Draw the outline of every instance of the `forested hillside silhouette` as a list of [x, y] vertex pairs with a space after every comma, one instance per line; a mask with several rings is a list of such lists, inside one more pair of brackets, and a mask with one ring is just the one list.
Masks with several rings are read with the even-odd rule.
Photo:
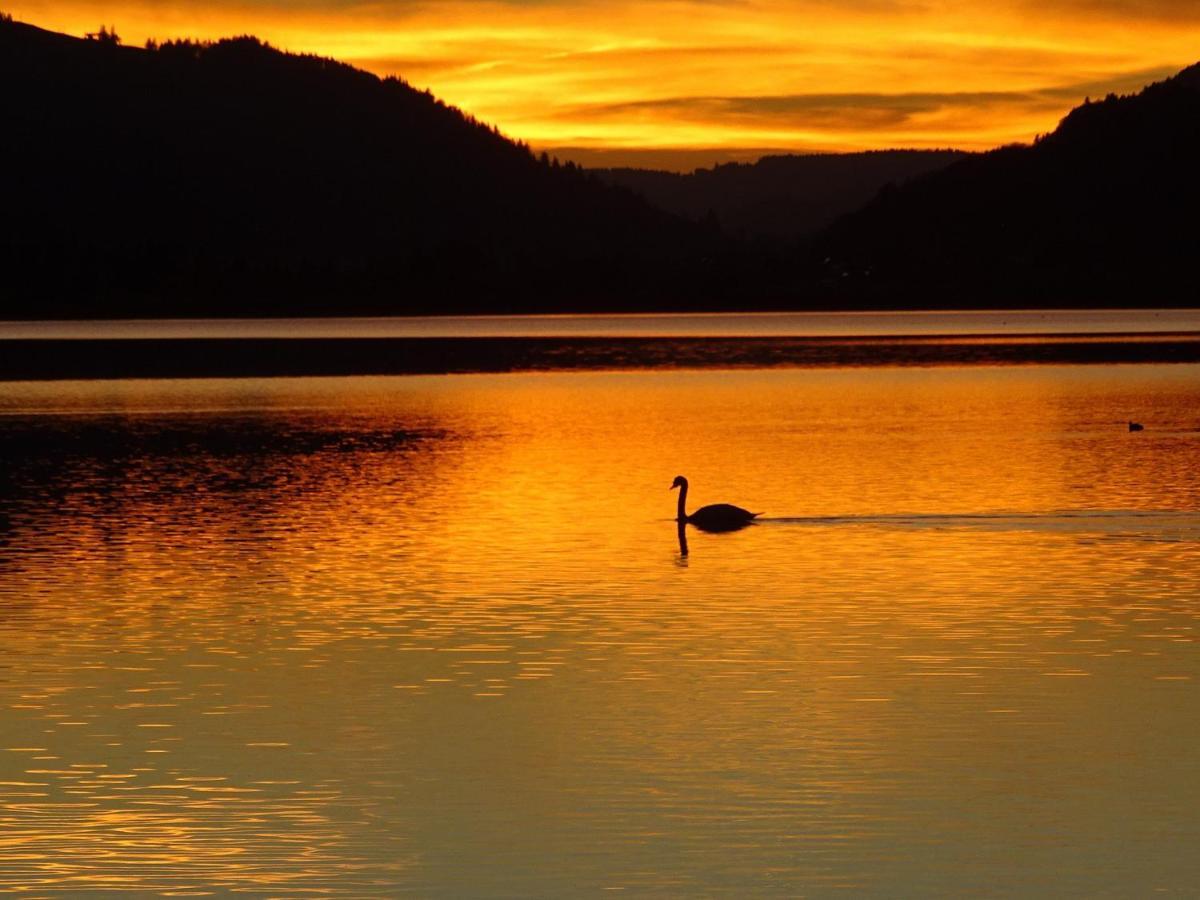
[[882, 193], [862, 210], [839, 221], [817, 241], [808, 257], [808, 279], [823, 284], [822, 295], [858, 305], [1041, 306], [1119, 305], [1126, 307], [1200, 304], [1200, 87], [1200, 64], [1135, 94], [1089, 101], [1069, 112], [1055, 131], [1026, 146], [1008, 147], [963, 159], [944, 169]]
[[[953, 151], [772, 158], [679, 176], [616, 170], [597, 175], [541, 156], [396, 78], [383, 79], [327, 59], [283, 53], [247, 36], [206, 44], [183, 41], [126, 48], [110, 24], [84, 41], [0, 18], [0, 166], [5, 181], [0, 211], [0, 317], [385, 314], [489, 312], [1121, 305], [1193, 305], [1200, 302], [1196, 255], [1200, 245], [1200, 65], [1134, 95], [1084, 103], [1036, 143], [956, 158]], [[801, 236], [877, 191], [867, 204], [811, 237]]]
[[685, 174], [633, 168], [593, 169], [602, 180], [632, 189], [659, 207], [697, 222], [716, 221], [727, 233], [793, 242], [813, 235], [843, 215], [862, 207], [887, 185], [900, 184], [915, 177], [942, 168], [965, 156], [960, 150], [889, 150], [857, 153], [765, 156], [755, 163], [727, 163]]
[[249, 36], [205, 44], [182, 41], [125, 48], [111, 27], [84, 41], [7, 20], [0, 23], [0, 115], [5, 135], [0, 150], [6, 190], [0, 209], [0, 317], [79, 315], [320, 314], [683, 308], [762, 302], [794, 303], [780, 254], [730, 241], [718, 231], [662, 212], [624, 189], [605, 185], [579, 168], [542, 157], [399, 79], [383, 79], [327, 59], [279, 52]]

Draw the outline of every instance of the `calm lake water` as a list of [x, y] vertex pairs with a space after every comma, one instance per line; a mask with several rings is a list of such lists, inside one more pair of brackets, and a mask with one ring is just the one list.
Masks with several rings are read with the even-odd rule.
[[[0, 889], [84, 897], [123, 888], [151, 895], [558, 897], [621, 891], [634, 896], [1193, 896], [1200, 887], [1200, 654], [1200, 366], [1176, 365], [654, 371], [366, 378], [6, 383], [0, 396]], [[688, 555], [680, 554], [669, 484], [678, 473], [690, 477], [692, 506], [725, 500], [764, 512], [762, 523], [733, 534], [688, 533]]]

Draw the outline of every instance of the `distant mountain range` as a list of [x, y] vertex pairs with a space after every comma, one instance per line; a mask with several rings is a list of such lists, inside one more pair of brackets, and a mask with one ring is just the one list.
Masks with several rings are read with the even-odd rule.
[[327, 314], [878, 307], [1200, 304], [1200, 216], [1200, 65], [1132, 96], [1085, 103], [1036, 144], [968, 155], [949, 150], [773, 157], [681, 175], [641, 170], [585, 170], [545, 158], [398, 79], [382, 79], [330, 60], [279, 52], [252, 38], [131, 48], [109, 39], [82, 40], [0, 19], [0, 173], [0, 317]]
[[731, 234], [795, 241], [814, 235], [840, 217], [863, 206], [887, 185], [900, 183], [941, 168], [966, 156], [959, 150], [892, 150], [860, 153], [765, 156], [755, 163], [730, 163], [696, 170], [689, 174], [628, 168], [592, 169], [604, 182], [629, 188], [660, 208], [694, 221], [714, 221]]

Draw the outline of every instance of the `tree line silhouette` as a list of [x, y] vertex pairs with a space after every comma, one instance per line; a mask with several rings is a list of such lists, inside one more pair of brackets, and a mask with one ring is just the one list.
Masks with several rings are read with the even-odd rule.
[[1130, 96], [1110, 95], [1096, 103], [1089, 100], [1072, 110], [1052, 133], [1039, 137], [1032, 145], [1010, 146], [967, 158], [901, 186], [883, 191], [861, 210], [839, 221], [816, 241], [806, 257], [807, 281], [820, 284], [830, 297], [865, 305], [1086, 306], [1090, 305], [1143, 306], [1195, 305], [1200, 299], [1200, 275], [1196, 263], [1200, 240], [1200, 165], [1200, 63]]
[[590, 171], [552, 159], [395, 78], [379, 78], [333, 60], [281, 52], [252, 37], [124, 46], [111, 25], [82, 40], [0, 17], [0, 122], [5, 194], [0, 207], [0, 317], [229, 315], [936, 307], [1196, 304], [1200, 138], [1200, 65], [1134, 95], [1084, 103], [1036, 143], [977, 154], [900, 151], [820, 157], [773, 157], [681, 175], [625, 170]]
[[9, 189], [0, 213], [0, 263], [5, 273], [2, 316], [478, 312], [707, 306], [770, 296], [786, 302], [785, 256], [729, 240], [720, 231], [674, 217], [622, 188], [608, 186], [572, 164], [534, 155], [529, 148], [396, 78], [383, 79], [328, 59], [280, 52], [250, 36], [204, 43], [183, 40], [130, 48], [109, 37], [79, 40], [10, 21], [0, 26], [0, 111], [9, 137], [0, 144]]

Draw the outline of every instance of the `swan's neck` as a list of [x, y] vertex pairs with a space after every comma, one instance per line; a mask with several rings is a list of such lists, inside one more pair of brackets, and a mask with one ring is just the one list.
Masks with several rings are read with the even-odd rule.
[[685, 482], [679, 489], [677, 512], [677, 521], [681, 522], [686, 521], [687, 517], [685, 509], [686, 499], [688, 487]]

